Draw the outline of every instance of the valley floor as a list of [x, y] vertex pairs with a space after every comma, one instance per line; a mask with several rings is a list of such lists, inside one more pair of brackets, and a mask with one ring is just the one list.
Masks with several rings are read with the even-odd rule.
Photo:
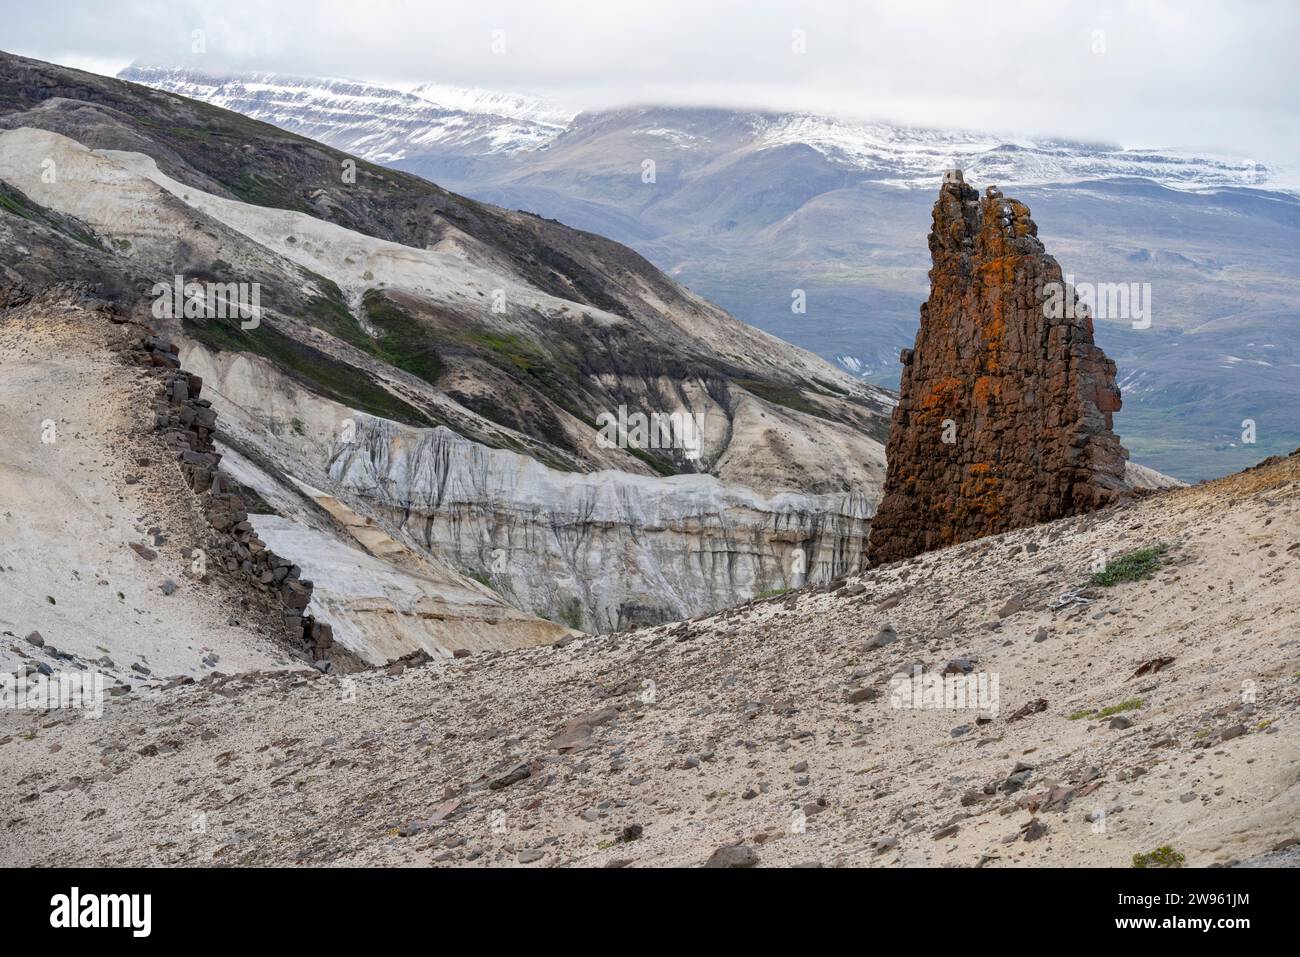
[[[825, 588], [802, 590], [683, 623], [535, 648], [334, 677], [303, 670], [210, 674], [192, 685], [113, 698], [99, 720], [61, 712], [0, 711], [0, 865], [265, 865], [694, 866], [730, 844], [724, 858], [768, 866], [1129, 866], [1134, 855], [1169, 845], [1192, 865], [1294, 861], [1300, 828], [1300, 453], [1207, 485], [1152, 494], [1126, 507], [968, 543]], [[898, 708], [890, 676], [918, 665], [997, 681], [997, 697], [974, 709]], [[1169, 545], [1164, 564], [1151, 579], [1105, 587], [1087, 585], [1095, 561], [1158, 543]], [[879, 648], [866, 645], [888, 623], [898, 638]]]

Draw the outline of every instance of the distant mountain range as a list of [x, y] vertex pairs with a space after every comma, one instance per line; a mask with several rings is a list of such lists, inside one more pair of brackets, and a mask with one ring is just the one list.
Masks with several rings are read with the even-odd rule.
[[507, 154], [539, 147], [561, 134], [573, 117], [532, 98], [430, 84], [405, 91], [349, 80], [303, 78], [271, 73], [251, 73], [223, 76], [185, 70], [132, 66], [118, 74], [121, 78], [207, 102], [284, 128], [378, 163], [390, 163], [440, 148], [475, 155]]
[[[1032, 207], [1048, 247], [1055, 250], [1066, 274], [1081, 282], [1151, 284], [1151, 328], [1098, 318], [1098, 341], [1118, 363], [1126, 401], [1116, 425], [1134, 458], [1187, 481], [1223, 474], [1300, 445], [1300, 268], [1291, 252], [1300, 246], [1300, 196], [1292, 171], [1227, 156], [974, 132], [933, 130], [799, 113], [647, 106], [573, 115], [534, 97], [427, 85], [403, 91], [364, 83], [263, 74], [215, 75], [133, 65], [121, 77], [226, 107], [382, 164], [404, 169], [474, 198], [554, 219], [629, 244], [670, 275], [753, 325], [807, 348], [854, 375], [888, 387], [897, 383], [899, 349], [912, 343], [927, 285], [926, 243], [933, 192], [944, 168], [962, 167], [969, 183], [1010, 188]], [[1241, 441], [1246, 419], [1255, 423], [1255, 443]]]
[[212, 103], [305, 135], [382, 164], [450, 150], [467, 156], [508, 154], [552, 148], [568, 151], [577, 143], [606, 142], [612, 132], [636, 139], [655, 156], [666, 154], [688, 166], [789, 146], [807, 146], [838, 166], [867, 173], [877, 182], [930, 189], [943, 170], [962, 166], [971, 180], [1017, 186], [1120, 177], [1142, 177], [1173, 188], [1202, 189], [1230, 186], [1279, 187], [1280, 175], [1254, 160], [1167, 150], [1139, 150], [1059, 139], [1010, 139], [989, 133], [939, 130], [836, 118], [817, 114], [646, 107], [574, 114], [533, 96], [429, 83], [403, 90], [362, 82], [271, 73], [210, 74], [187, 69], [133, 65], [117, 74], [121, 78]]

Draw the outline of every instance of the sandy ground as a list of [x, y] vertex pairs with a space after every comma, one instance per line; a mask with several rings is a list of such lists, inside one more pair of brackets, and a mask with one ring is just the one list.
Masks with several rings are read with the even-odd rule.
[[[877, 570], [838, 589], [796, 592], [689, 622], [630, 633], [337, 678], [306, 672], [228, 674], [148, 697], [113, 700], [97, 721], [66, 712], [0, 713], [0, 864], [696, 865], [724, 846], [743, 844], [761, 866], [926, 866], [1129, 865], [1133, 856], [1169, 844], [1192, 865], [1295, 860], [1270, 849], [1300, 836], [1300, 610], [1300, 454], [1209, 485], [1157, 493], [1127, 507], [989, 538]], [[930, 675], [950, 665], [999, 688], [974, 708], [897, 707], [890, 676], [917, 663]], [[1152, 578], [1106, 588], [1087, 585], [1095, 563], [1158, 542], [1170, 548]], [[881, 648], [867, 645], [887, 622], [899, 637]], [[1128, 703], [1114, 720], [1095, 711]]]
[[[114, 682], [145, 688], [172, 676], [209, 674], [215, 667], [247, 669], [290, 665], [291, 658], [262, 634], [272, 634], [268, 620], [240, 605], [241, 592], [217, 576], [198, 582], [181, 548], [203, 546], [208, 531], [176, 466], [152, 433], [151, 399], [157, 384], [137, 367], [126, 365], [111, 344], [130, 334], [98, 317], [70, 308], [53, 322], [47, 306], [40, 313], [18, 310], [0, 319], [0, 584], [0, 671], [13, 671], [42, 661], [54, 670], [98, 666]], [[160, 588], [169, 579], [177, 588], [169, 597]], [[43, 648], [26, 639], [39, 632]]]

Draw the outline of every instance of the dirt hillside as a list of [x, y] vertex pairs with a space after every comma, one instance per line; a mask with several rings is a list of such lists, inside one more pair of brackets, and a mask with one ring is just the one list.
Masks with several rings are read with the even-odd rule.
[[[334, 677], [307, 671], [245, 671], [225, 665], [192, 685], [113, 698], [99, 720], [64, 712], [0, 711], [0, 864], [448, 864], [560, 866], [748, 865], [1130, 865], [1134, 855], [1169, 845], [1191, 865], [1290, 860], [1300, 831], [1300, 610], [1300, 453], [1210, 484], [1152, 494], [1131, 504], [948, 548], [825, 588], [794, 592], [689, 622], [545, 647]], [[976, 707], [897, 707], [911, 699], [890, 677], [919, 665], [925, 675], [969, 676]], [[1137, 549], [1160, 546], [1150, 578], [1089, 585], [1094, 570]]]

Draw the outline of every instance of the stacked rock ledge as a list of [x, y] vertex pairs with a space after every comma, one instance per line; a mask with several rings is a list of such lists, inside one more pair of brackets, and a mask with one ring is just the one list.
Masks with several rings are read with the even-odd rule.
[[174, 456], [187, 483], [196, 495], [208, 524], [215, 533], [210, 561], [221, 562], [227, 572], [240, 574], [255, 589], [265, 594], [274, 606], [278, 603], [289, 645], [308, 655], [317, 669], [327, 672], [334, 668], [351, 670], [365, 665], [333, 639], [332, 627], [307, 612], [313, 589], [312, 582], [301, 578], [301, 569], [291, 561], [274, 553], [255, 533], [237, 485], [220, 471], [221, 454], [217, 452], [212, 438], [217, 426], [217, 414], [202, 396], [203, 379], [182, 369], [176, 344], [150, 332], [140, 338], [134, 348], [135, 361], [156, 370], [162, 386], [153, 404], [154, 428]]

